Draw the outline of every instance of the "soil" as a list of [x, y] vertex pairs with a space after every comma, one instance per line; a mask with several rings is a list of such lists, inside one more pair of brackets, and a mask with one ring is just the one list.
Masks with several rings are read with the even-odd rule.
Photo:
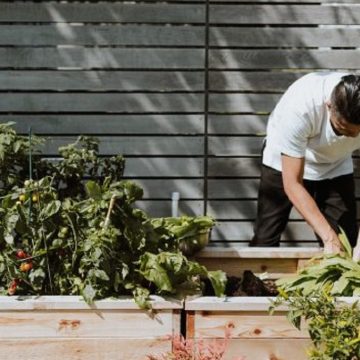
[[[242, 278], [234, 276], [227, 276], [227, 285], [225, 291], [225, 296], [277, 296], [278, 294], [277, 288], [274, 280], [266, 279], [267, 280], [262, 280], [255, 275], [250, 271], [246, 270], [243, 274]], [[215, 296], [213, 289], [209, 280], [205, 279], [204, 283], [203, 296]]]

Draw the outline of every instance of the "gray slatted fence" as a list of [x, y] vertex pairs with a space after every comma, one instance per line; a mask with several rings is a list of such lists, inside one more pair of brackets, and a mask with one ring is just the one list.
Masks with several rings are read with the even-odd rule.
[[[211, 214], [220, 221], [212, 235], [212, 242], [246, 244], [252, 235], [252, 224], [256, 214], [256, 202], [260, 160], [260, 149], [266, 126], [268, 114], [289, 84], [309, 71], [330, 69], [355, 71], [359, 68], [360, 28], [360, 8], [357, 1], [305, 0], [299, 1], [261, 0], [184, 0], [157, 2], [148, 0], [141, 2], [124, 2], [118, 1], [86, 2], [80, 1], [0, 2], [0, 122], [15, 121], [18, 132], [26, 133], [31, 125], [35, 133], [52, 137], [45, 149], [46, 155], [57, 156], [57, 147], [71, 141], [79, 134], [97, 135], [101, 141], [101, 154], [106, 155], [121, 153], [127, 157], [126, 176], [139, 182], [145, 189], [145, 199], [139, 204], [153, 216], [170, 216], [171, 191], [181, 192], [180, 211], [187, 214]], [[314, 235], [294, 210], [283, 238], [284, 245], [294, 244], [303, 245], [316, 244]]]

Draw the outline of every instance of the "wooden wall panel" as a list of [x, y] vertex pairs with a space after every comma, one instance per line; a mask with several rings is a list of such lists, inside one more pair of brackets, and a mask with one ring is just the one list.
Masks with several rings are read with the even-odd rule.
[[[206, 33], [206, 0], [187, 0], [159, 2], [147, 0], [129, 3], [124, 1], [32, 2], [0, 2], [0, 122], [16, 121], [16, 130], [25, 135], [31, 125], [33, 133], [51, 137], [44, 150], [46, 156], [58, 158], [57, 147], [73, 141], [78, 134], [99, 136], [101, 155], [125, 154], [126, 160], [125, 178], [137, 180], [146, 192], [142, 207], [156, 216], [169, 216], [171, 192], [180, 191], [180, 212], [186, 214], [201, 214], [206, 210], [220, 221], [213, 233], [213, 243], [219, 245], [222, 241], [245, 246], [252, 235], [252, 224], [256, 214], [256, 202], [261, 160], [260, 154], [268, 116], [283, 93], [292, 82], [311, 71], [358, 71], [360, 9], [356, 0], [285, 1], [275, 0], [209, 0], [208, 44]], [[300, 245], [316, 242], [311, 230], [294, 214], [283, 239], [284, 245], [292, 241]], [[359, 154], [355, 154], [355, 175], [360, 178]]]
[[181, 4], [147, 3], [124, 3], [120, 1], [104, 1], [97, 3], [63, 3], [55, 2], [48, 2], [39, 3], [31, 2], [12, 2], [0, 3], [0, 22], [11, 22], [62, 23], [84, 22], [89, 23], [143, 23], [204, 23], [205, 7], [201, 4]]
[[342, 25], [355, 25], [359, 23], [360, 19], [360, 9], [357, 5], [351, 6], [345, 5], [329, 6], [325, 6], [321, 4], [306, 5], [302, 4], [274, 5], [262, 4], [240, 5], [232, 5], [234, 6], [224, 5], [212, 4], [210, 8], [210, 23], [213, 24], [274, 24], [285, 25], [289, 24], [294, 25], [314, 25], [325, 24], [329, 25], [333, 24]]

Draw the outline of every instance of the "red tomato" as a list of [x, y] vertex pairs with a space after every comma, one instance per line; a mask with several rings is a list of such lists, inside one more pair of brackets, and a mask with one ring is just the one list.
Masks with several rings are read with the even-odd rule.
[[19, 248], [16, 252], [16, 257], [19, 259], [24, 259], [28, 257], [28, 256], [24, 250], [20, 249]]

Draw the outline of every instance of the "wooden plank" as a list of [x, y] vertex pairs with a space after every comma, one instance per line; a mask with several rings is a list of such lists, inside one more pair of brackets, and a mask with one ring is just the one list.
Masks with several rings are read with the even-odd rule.
[[[198, 26], [174, 27], [159, 25], [148, 25], [144, 24], [140, 25], [125, 24], [120, 26], [108, 25], [89, 25], [81, 26], [70, 24], [60, 24], [51, 25], [1, 25], [1, 32], [0, 45], [21, 46], [27, 45], [34, 46], [66, 45], [101, 46], [135, 45], [148, 46], [203, 46], [204, 42], [204, 28]], [[89, 3], [82, 7], [82, 12], [89, 5]], [[161, 10], [161, 5], [156, 4]], [[137, 16], [141, 17], [140, 12]]]
[[[204, 163], [202, 158], [177, 158], [173, 157], [169, 158], [142, 158], [127, 158], [126, 161], [124, 176], [134, 180], [137, 177], [154, 178], [166, 177], [171, 178], [179, 177], [183, 178], [190, 177], [202, 177], [204, 173]], [[164, 179], [163, 179], [163, 181], [169, 181]]]
[[158, 179], [150, 180], [144, 179], [140, 179], [135, 181], [144, 189], [144, 199], [166, 199], [170, 200], [172, 192], [179, 192], [181, 199], [203, 199], [203, 179]]
[[335, 49], [305, 50], [271, 50], [267, 49], [227, 50], [216, 50], [212, 49], [209, 55], [209, 65], [210, 69], [298, 69], [296, 68], [305, 69], [358, 69], [358, 50], [339, 50]]
[[282, 276], [296, 273], [297, 267], [297, 259], [241, 259], [227, 258], [226, 261], [222, 258], [210, 258], [196, 257], [197, 261], [211, 271], [221, 270], [226, 272], [230, 276], [242, 277], [245, 270], [249, 270], [258, 275], [259, 274], [266, 273], [268, 278], [272, 279], [276, 279]]
[[[253, 228], [255, 223], [248, 221], [219, 221], [216, 225], [211, 232], [211, 241], [222, 241], [226, 243], [230, 241], [250, 241], [254, 235]], [[284, 241], [303, 241], [305, 240], [316, 241], [316, 238], [312, 230], [309, 225], [304, 222], [294, 222], [290, 221], [282, 235], [281, 239]]]
[[[274, 298], [268, 297], [225, 297], [204, 296], [185, 301], [185, 310], [190, 311], [233, 311], [239, 313], [250, 312], [267, 312], [271, 303]], [[280, 305], [277, 311], [286, 311], [289, 309], [284, 305]]]
[[[208, 199], [247, 199], [256, 198], [258, 195], [259, 179], [243, 179], [208, 179]], [[360, 198], [360, 180], [355, 178], [355, 188], [356, 196]]]
[[[238, 339], [230, 340], [226, 349], [226, 352], [223, 358], [225, 360], [232, 360], [236, 357], [242, 356], [246, 359], [257, 360], [265, 360], [263, 359], [276, 360], [288, 359], [295, 360], [304, 360], [308, 359], [307, 350], [311, 345], [311, 341], [308, 339], [281, 339]], [[211, 342], [211, 340], [204, 340], [204, 346]]]
[[[256, 218], [257, 203], [256, 200], [241, 200], [243, 201], [231, 200], [224, 201], [218, 200], [211, 200], [208, 204], [208, 214], [220, 220], [252, 220]], [[293, 208], [290, 214], [290, 220], [303, 220], [302, 216]], [[358, 214], [360, 214], [360, 201], [357, 202]]]
[[[240, 27], [210, 27], [210, 46], [225, 47], [241, 46], [262, 47], [284, 47], [288, 46], [295, 47], [355, 47], [360, 45], [360, 41], [357, 28], [351, 28], [347, 27], [341, 28], [316, 28], [312, 27], [306, 28], [268, 28]], [[308, 17], [312, 16], [312, 12], [309, 10]]]
[[281, 95], [277, 94], [244, 94], [222, 93], [218, 94], [212, 93], [209, 96], [209, 111], [213, 113], [225, 114], [234, 113], [254, 112], [263, 113], [268, 113], [273, 110], [276, 104], [280, 99]]
[[235, 179], [208, 179], [208, 199], [240, 199], [255, 199], [258, 195], [259, 179], [246, 179], [239, 178]]
[[296, 259], [298, 264], [300, 260], [307, 261], [312, 258], [319, 255], [323, 252], [321, 248], [317, 248], [311, 247], [299, 249], [295, 248], [285, 248], [263, 247], [250, 247], [246, 248], [230, 247], [216, 247], [208, 246], [195, 255], [198, 258], [221, 258], [252, 259], [257, 259], [270, 258], [275, 260], [279, 258], [288, 259]]
[[161, 49], [157, 48], [153, 49], [125, 48], [81, 48], [83, 47], [35, 48], [28, 47], [20, 48], [10, 48], [0, 48], [0, 67], [13, 68], [32, 68], [53, 69], [57, 68], [66, 69], [102, 69], [106, 68], [113, 69], [177, 69], [181, 68], [192, 69], [202, 69], [204, 64], [204, 49]]
[[36, 3], [6, 2], [8, 3], [0, 3], [0, 22], [33, 22], [40, 23], [44, 22], [48, 23], [87, 22], [114, 23], [120, 22], [133, 23], [203, 23], [205, 20], [205, 6], [202, 4], [181, 4], [137, 3], [108, 2], [92, 3], [60, 3], [56, 2]]
[[270, 71], [271, 72], [265, 71], [252, 72], [244, 71], [228, 71], [225, 70], [221, 71], [209, 71], [209, 86], [211, 91], [236, 91], [283, 92], [296, 80], [310, 72], [305, 70], [303, 71]]
[[[137, 201], [136, 206], [145, 211], [152, 217], [164, 217], [171, 216], [171, 201], [161, 200], [150, 200], [148, 201], [144, 200], [142, 201]], [[183, 200], [179, 202], [179, 215], [198, 216], [203, 214], [203, 202], [195, 200]]]
[[[203, 139], [200, 137], [189, 137], [179, 136], [173, 137], [149, 136], [145, 137], [139, 136], [113, 136], [115, 137], [100, 136], [99, 153], [103, 155], [112, 155], [116, 154], [129, 155], [191, 155], [201, 155], [203, 151]], [[69, 137], [50, 137], [43, 148], [43, 153], [50, 155], [58, 155], [58, 148], [66, 144], [73, 143], [77, 137], [67, 136]]]
[[211, 177], [236, 177], [243, 176], [256, 177], [260, 176], [261, 161], [260, 157], [248, 158], [234, 158], [228, 157], [226, 158], [210, 158], [208, 161], [208, 175]]
[[[223, 178], [230, 177], [260, 177], [260, 171], [261, 161], [260, 156], [248, 158], [244, 157], [234, 158], [236, 157], [213, 158], [209, 158], [208, 163], [208, 177], [219, 177]], [[353, 158], [354, 168], [354, 175], [359, 178], [360, 175], [360, 158]], [[259, 155], [260, 153], [260, 147], [259, 149]]]
[[24, 358], [25, 355], [27, 360], [60, 360], [64, 359], [89, 360], [110, 360], [114, 359], [121, 360], [144, 360], [148, 354], [160, 354], [171, 350], [171, 342], [167, 339], [107, 339], [101, 338], [79, 339], [52, 339], [48, 338], [40, 339], [30, 339], [17, 339], [0, 339], [0, 349], [2, 356], [2, 360], [10, 360]]
[[121, 339], [128, 338], [157, 338], [171, 334], [173, 329], [173, 315], [171, 311], [157, 311], [155, 318], [151, 318], [148, 313], [135, 310], [113, 310], [91, 311], [76, 311], [72, 310], [64, 311], [13, 311], [9, 310], [0, 312], [0, 336], [1, 340], [8, 339], [43, 338], [49, 339], [54, 338], [116, 338]]
[[[302, 241], [298, 240], [296, 241], [281, 241], [280, 243], [280, 247], [284, 249], [287, 248], [291, 249], [292, 248], [302, 249], [311, 247], [315, 249], [319, 247], [319, 241], [305, 240]], [[215, 242], [211, 241], [210, 244], [212, 248], [228, 246], [229, 247], [235, 247], [243, 249], [247, 249], [249, 246], [249, 240], [247, 241], [219, 241]], [[276, 280], [279, 277], [275, 277]]]
[[208, 130], [209, 134], [214, 135], [223, 134], [230, 135], [260, 135], [266, 133], [266, 128], [268, 117], [268, 115], [218, 115], [210, 114], [208, 118]]
[[224, 329], [228, 329], [231, 335], [231, 340], [240, 339], [275, 339], [279, 338], [284, 339], [303, 339], [308, 338], [308, 333], [305, 327], [300, 331], [293, 326], [286, 317], [286, 313], [277, 312], [271, 316], [266, 312], [254, 312], [216, 311], [212, 312], [206, 311], [197, 311], [195, 314], [195, 324], [196, 324], [194, 337], [199, 338], [207, 339], [224, 337]]
[[5, 70], [0, 72], [0, 90], [45, 90], [68, 91], [74, 90], [78, 91], [82, 90], [89, 91], [159, 91], [163, 92], [168, 91], [202, 91], [204, 88], [204, 75], [203, 71], [186, 72], [176, 71], [103, 71], [75, 71], [49, 70], [39, 71], [35, 70], [25, 71], [17, 71]]
[[1, 95], [2, 99], [0, 103], [0, 112], [99, 112], [144, 113], [177, 112], [201, 112], [203, 109], [203, 100], [204, 96], [201, 94], [165, 94], [135, 93], [129, 94], [115, 93], [101, 94], [88, 93], [84, 94], [72, 93], [47, 93], [6, 93]]
[[107, 134], [117, 135], [152, 134], [167, 135], [165, 134], [191, 135], [202, 134], [204, 127], [204, 115], [198, 115], [187, 114], [179, 115], [155, 115], [151, 114], [147, 115], [133, 115], [129, 114], [123, 115], [95, 115], [91, 114], [87, 115], [33, 115], [21, 114], [19, 115], [4, 115], [0, 117], [1, 122], [15, 122], [14, 128], [20, 134], [27, 134], [30, 125], [34, 134], [42, 135], [47, 134], [67, 135], [76, 134], [98, 135]]
[[254, 5], [222, 5], [211, 4], [210, 9], [210, 23], [215, 24], [307, 24], [320, 24], [355, 25], [360, 22], [360, 8], [356, 6], [348, 5], [325, 6], [321, 5], [264, 5], [260, 4]]
[[238, 156], [255, 156], [260, 154], [264, 138], [265, 137], [236, 137], [220, 136], [222, 137], [210, 136], [209, 139], [209, 154], [219, 156], [231, 156], [229, 155]]
[[[82, 296], [73, 296], [66, 295], [62, 296], [0, 296], [0, 312], [9, 310], [14, 311], [41, 311], [84, 310], [138, 310], [143, 313], [147, 311], [140, 310], [134, 299], [128, 296], [120, 296], [117, 298], [108, 298], [100, 300], [96, 300], [92, 305], [87, 304], [84, 300]], [[152, 304], [153, 309], [164, 310], [177, 309], [181, 309], [183, 305], [182, 301], [169, 298], [166, 299], [156, 295], [150, 295], [150, 299]]]

